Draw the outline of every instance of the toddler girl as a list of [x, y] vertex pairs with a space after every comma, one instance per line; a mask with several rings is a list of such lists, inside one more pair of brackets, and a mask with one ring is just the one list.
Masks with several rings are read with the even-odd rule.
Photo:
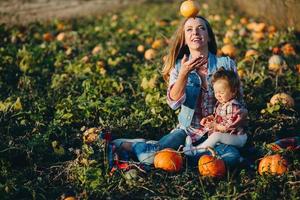
[[215, 97], [217, 100], [213, 114], [206, 117], [201, 120], [200, 123], [208, 134], [208, 138], [202, 143], [197, 146], [192, 146], [192, 138], [189, 136], [186, 137], [186, 141], [184, 149], [185, 154], [191, 156], [206, 151], [205, 148], [210, 147], [214, 147], [217, 143], [221, 143], [241, 147], [246, 143], [247, 137], [244, 128], [247, 123], [247, 110], [242, 103], [238, 102], [239, 96], [240, 81], [235, 72], [227, 70], [221, 68], [212, 76], [212, 83]]

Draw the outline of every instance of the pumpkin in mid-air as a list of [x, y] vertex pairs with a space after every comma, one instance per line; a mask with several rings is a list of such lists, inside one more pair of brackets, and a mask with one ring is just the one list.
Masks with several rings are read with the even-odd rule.
[[189, 17], [195, 17], [198, 13], [200, 9], [200, 7], [199, 3], [194, 0], [187, 0], [183, 2], [182, 3], [180, 8], [180, 12], [184, 17], [188, 18]]

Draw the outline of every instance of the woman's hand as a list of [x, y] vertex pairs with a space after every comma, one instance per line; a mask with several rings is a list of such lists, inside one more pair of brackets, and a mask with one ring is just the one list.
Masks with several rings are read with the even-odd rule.
[[207, 57], [201, 56], [194, 58], [193, 58], [190, 60], [187, 59], [189, 58], [185, 55], [184, 55], [181, 61], [181, 68], [180, 73], [186, 76], [192, 71], [195, 69], [199, 69], [200, 68], [207, 63]]
[[193, 70], [199, 68], [205, 64], [207, 63], [207, 57], [199, 57], [188, 60], [188, 58], [185, 54], [181, 61], [181, 67], [176, 81], [170, 91], [170, 98], [175, 101], [176, 101], [182, 97], [184, 95], [185, 91], [185, 86], [186, 88], [188, 74]]

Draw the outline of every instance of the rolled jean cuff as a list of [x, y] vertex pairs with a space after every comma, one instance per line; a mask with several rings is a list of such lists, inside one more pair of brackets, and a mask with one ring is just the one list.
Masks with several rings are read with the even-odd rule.
[[132, 150], [133, 152], [136, 156], [138, 160], [142, 163], [149, 165], [153, 164], [154, 160], [154, 157], [157, 151], [159, 151], [159, 145], [155, 143], [139, 142], [137, 142], [132, 145]]

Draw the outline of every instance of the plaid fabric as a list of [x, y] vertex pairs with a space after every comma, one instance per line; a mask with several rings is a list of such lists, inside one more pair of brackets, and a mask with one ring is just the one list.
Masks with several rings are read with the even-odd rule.
[[[193, 142], [195, 142], [199, 140], [204, 134], [208, 132], [208, 129], [207, 129], [200, 125], [200, 122], [202, 118], [212, 114], [214, 110], [215, 102], [216, 102], [212, 88], [208, 84], [208, 89], [206, 90], [203, 88], [201, 88], [200, 96], [199, 96], [195, 110], [195, 111], [191, 124], [191, 126], [187, 128], [187, 135], [191, 136]], [[170, 91], [174, 84], [169, 86], [167, 93], [167, 98], [168, 104], [172, 107], [177, 107], [182, 104], [185, 100], [185, 94], [178, 100], [176, 101], [172, 100], [170, 96]]]
[[279, 151], [284, 149], [289, 150], [300, 150], [300, 137], [298, 136], [294, 137], [285, 138], [278, 140], [273, 143], [267, 145], [267, 147], [273, 150], [274, 151]]
[[215, 118], [215, 122], [222, 125], [226, 127], [227, 131], [227, 133], [232, 134], [237, 134], [237, 135], [241, 134], [245, 134], [244, 130], [244, 126], [246, 126], [247, 122], [247, 109], [246, 109], [235, 99], [233, 99], [228, 102], [224, 104], [220, 104], [219, 102], [216, 104], [214, 114]]

